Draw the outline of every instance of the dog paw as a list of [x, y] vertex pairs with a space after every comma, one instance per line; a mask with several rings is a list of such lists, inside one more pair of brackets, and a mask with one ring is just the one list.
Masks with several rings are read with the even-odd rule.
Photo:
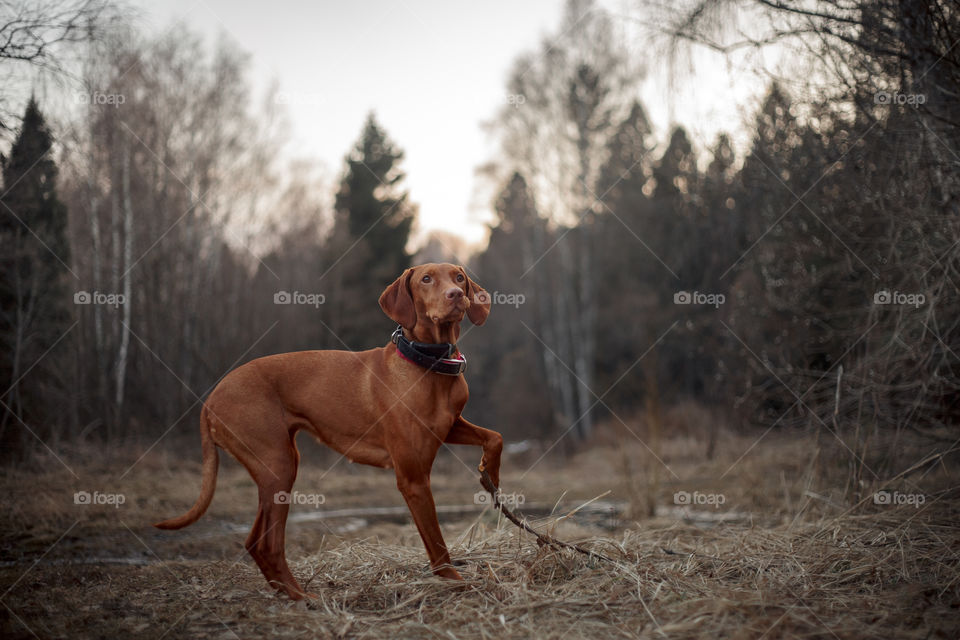
[[283, 587], [277, 590], [277, 595], [281, 597], [285, 595], [292, 601], [315, 601], [319, 600], [319, 596], [314, 593], [288, 587]]
[[440, 577], [458, 581], [463, 581], [462, 577], [457, 570], [450, 566], [445, 566], [434, 570], [435, 575]]

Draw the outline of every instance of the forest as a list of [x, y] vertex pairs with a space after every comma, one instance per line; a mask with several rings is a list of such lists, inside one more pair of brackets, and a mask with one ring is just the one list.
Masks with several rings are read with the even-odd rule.
[[[306, 162], [278, 167], [276, 116], [253, 105], [243, 50], [224, 40], [210, 48], [181, 24], [152, 37], [126, 27], [91, 45], [77, 94], [85, 108], [57, 137], [35, 99], [25, 108], [22, 125], [4, 160], [3, 372], [6, 379], [1, 436], [5, 456], [20, 456], [49, 440], [116, 442], [154, 438], [195, 420], [203, 394], [236, 363], [269, 353], [307, 349], [364, 349], [385, 344], [393, 325], [371, 303], [404, 267], [429, 260], [462, 263], [497, 297], [488, 329], [464, 337], [475, 392], [469, 409], [479, 422], [502, 427], [514, 439], [587, 441], [598, 424], [622, 429], [654, 393], [664, 407], [692, 401], [714, 416], [704, 428], [755, 426], [833, 431], [859, 457], [870, 433], [895, 465], [897, 436], [905, 432], [937, 443], [950, 438], [957, 413], [957, 247], [954, 127], [956, 70], [949, 50], [953, 13], [897, 18], [882, 2], [852, 23], [837, 10], [810, 17], [829, 35], [816, 60], [837, 74], [836, 94], [807, 101], [772, 81], [756, 115], [751, 146], [740, 159], [723, 133], [709, 149], [696, 149], [679, 125], [657, 141], [636, 91], [639, 61], [627, 59], [608, 16], [598, 11], [542, 43], [550, 55], [518, 59], [506, 91], [525, 98], [520, 108], [507, 104], [489, 123], [503, 150], [481, 170], [496, 188], [488, 245], [473, 254], [442, 232], [411, 248], [417, 205], [404, 186], [403, 153], [370, 113], [330, 198]], [[314, 293], [323, 304], [275, 305], [275, 294], [282, 291]], [[694, 13], [676, 38], [707, 39], [708, 21]], [[721, 302], [676, 304], [682, 292], [700, 292]], [[849, 442], [851, 424], [863, 425], [862, 442]], [[583, 12], [571, 5], [566, 20], [571, 23]], [[102, 296], [84, 305], [83, 293]]]
[[[212, 41], [185, 22], [147, 31], [122, 6], [103, 0], [5, 4], [0, 14], [0, 66], [9, 77], [42, 69], [57, 79], [71, 109], [0, 91], [0, 394], [0, 458], [12, 483], [19, 473], [98, 458], [199, 462], [197, 423], [205, 397], [230, 369], [262, 355], [310, 349], [367, 349], [385, 345], [396, 325], [377, 308], [377, 297], [405, 267], [426, 262], [458, 263], [493, 296], [489, 321], [461, 336], [471, 394], [464, 416], [503, 434], [517, 471], [570, 468], [555, 481], [562, 490], [590, 476], [576, 455], [609, 450], [632, 518], [654, 517], [679, 486], [670, 442], [680, 438], [712, 479], [771, 442], [784, 443], [805, 481], [789, 508], [810, 504], [840, 512], [874, 507], [877, 490], [917, 490], [922, 478], [948, 478], [937, 496], [955, 509], [960, 379], [960, 12], [955, 2], [910, 0], [634, 2], [625, 16], [585, 0], [566, 2], [561, 20], [533, 51], [518, 52], [506, 76], [503, 105], [484, 124], [497, 152], [475, 162], [491, 216], [482, 246], [419, 225], [417, 195], [408, 187], [404, 149], [371, 110], [339, 167], [326, 172], [311, 158], [288, 158], [279, 152], [290, 135], [278, 84], [261, 96], [250, 79], [251, 55], [227, 36]], [[789, 78], [770, 72], [743, 145], [728, 131], [703, 146], [679, 123], [664, 131], [652, 125], [642, 83], [651, 68], [701, 47], [725, 55], [771, 47], [790, 52], [799, 71]], [[957, 594], [956, 572], [930, 578], [944, 608]], [[639, 48], [623, 40], [623, 23], [639, 24], [653, 45]]]

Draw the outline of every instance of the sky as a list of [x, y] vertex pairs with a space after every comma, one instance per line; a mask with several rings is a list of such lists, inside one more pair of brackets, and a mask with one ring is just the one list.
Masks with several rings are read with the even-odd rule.
[[[557, 31], [564, 8], [563, 0], [488, 1], [483, 3], [433, 0], [366, 0], [335, 2], [273, 0], [268, 4], [230, 0], [137, 0], [141, 24], [149, 30], [159, 30], [180, 19], [212, 41], [223, 33], [251, 55], [251, 80], [255, 91], [265, 92], [276, 82], [289, 119], [292, 142], [287, 151], [292, 157], [317, 157], [334, 181], [343, 171], [343, 158], [358, 138], [366, 114], [373, 111], [392, 139], [406, 153], [403, 165], [411, 198], [419, 207], [418, 233], [444, 229], [474, 244], [483, 243], [490, 218], [489, 189], [479, 189], [476, 168], [493, 157], [496, 147], [482, 127], [504, 103], [506, 81], [515, 56], [536, 49], [544, 36]], [[685, 67], [683, 83], [669, 81], [670, 67], [666, 60], [644, 59], [648, 74], [640, 95], [661, 141], [674, 122], [686, 126], [696, 147], [707, 148], [721, 129], [737, 134], [758, 103], [763, 80], [713, 55], [700, 53], [693, 77]], [[618, 15], [636, 14], [636, 5], [625, 0], [602, 0], [600, 4]], [[640, 40], [627, 36], [637, 55], [647, 55]], [[622, 20], [623, 29], [630, 29], [631, 20]]]

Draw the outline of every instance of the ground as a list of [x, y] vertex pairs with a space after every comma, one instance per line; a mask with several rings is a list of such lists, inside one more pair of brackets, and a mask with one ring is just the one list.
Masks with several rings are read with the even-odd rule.
[[[43, 457], [0, 477], [6, 497], [0, 517], [0, 632], [4, 638], [200, 638], [307, 637], [422, 638], [776, 637], [833, 638], [956, 638], [960, 632], [960, 503], [951, 471], [943, 464], [921, 472], [923, 477], [874, 486], [844, 482], [848, 460], [818, 449], [812, 436], [767, 436], [751, 448], [759, 434], [723, 434], [712, 459], [707, 460], [699, 439], [676, 437], [664, 441], [657, 460], [639, 443], [624, 440], [600, 441], [573, 457], [541, 456], [538, 450], [506, 455], [502, 486], [537, 528], [602, 552], [612, 563], [541, 546], [476, 498], [478, 450], [458, 447], [438, 458], [432, 481], [444, 534], [465, 581], [459, 585], [430, 576], [423, 548], [389, 471], [352, 466], [302, 441], [303, 461], [295, 489], [317, 502], [294, 505], [286, 550], [293, 572], [318, 599], [306, 605], [273, 595], [242, 546], [256, 506], [254, 484], [236, 462], [223, 455], [217, 492], [210, 510], [198, 523], [179, 531], [157, 531], [149, 523], [184, 512], [199, 490], [199, 447], [79, 449]], [[74, 495], [83, 490], [101, 497], [122, 493], [123, 504], [78, 504]], [[887, 505], [872, 498], [879, 487], [895, 497]]]

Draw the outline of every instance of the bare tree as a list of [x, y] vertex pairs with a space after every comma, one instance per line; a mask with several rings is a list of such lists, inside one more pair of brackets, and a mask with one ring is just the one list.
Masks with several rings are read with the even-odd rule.
[[[210, 54], [200, 38], [179, 25], [153, 38], [129, 30], [93, 47], [84, 78], [84, 90], [104, 98], [89, 102], [71, 156], [73, 245], [92, 248], [75, 256], [83, 287], [111, 294], [125, 301], [117, 308], [97, 305], [81, 308], [81, 363], [91, 383], [85, 398], [92, 429], [102, 421], [107, 435], [127, 426], [129, 418], [157, 417], [159, 422], [173, 420], [197, 402], [197, 396], [270, 325], [255, 328], [252, 316], [215, 319], [208, 313], [212, 299], [221, 294], [233, 301], [229, 313], [252, 306], [254, 293], [248, 284], [258, 263], [256, 255], [244, 252], [246, 240], [235, 231], [236, 219], [262, 230], [266, 212], [290, 205], [299, 196], [304, 204], [311, 202], [302, 183], [281, 180], [273, 159], [277, 143], [267, 117], [255, 118], [245, 74], [247, 57], [227, 41], [220, 41]], [[262, 241], [259, 251], [267, 251], [270, 242]]]
[[[610, 17], [590, 0], [571, 0], [557, 34], [545, 40], [540, 51], [518, 57], [508, 83], [506, 102], [493, 125], [500, 138], [503, 157], [501, 183], [515, 170], [524, 176], [537, 203], [557, 232], [550, 241], [540, 235], [541, 244], [534, 247], [524, 273], [515, 276], [534, 280], [541, 310], [539, 326], [547, 375], [561, 421], [575, 427], [575, 434], [585, 438], [592, 429], [593, 376], [596, 354], [596, 322], [597, 318], [594, 214], [602, 209], [601, 194], [595, 192], [607, 141], [628, 113], [642, 72], [616, 34]], [[543, 260], [544, 256], [555, 251], [557, 259]]]
[[[65, 70], [65, 60], [71, 47], [101, 39], [112, 25], [120, 20], [122, 14], [117, 5], [109, 0], [6, 0], [0, 3], [0, 68], [5, 84], [10, 84], [17, 77], [21, 77], [30, 68], [59, 74]], [[8, 96], [0, 96], [0, 129], [9, 129], [10, 106], [5, 103]]]
[[[739, 387], [750, 389], [766, 420], [805, 425], [834, 434], [851, 468], [849, 488], [857, 493], [880, 470], [894, 471], [901, 458], [907, 433], [940, 446], [954, 442], [960, 389], [957, 278], [960, 273], [960, 182], [957, 171], [960, 146], [960, 17], [955, 3], [941, 0], [866, 0], [849, 2], [780, 0], [696, 1], [675, 3], [640, 2], [644, 12], [656, 14], [655, 27], [673, 43], [694, 43], [725, 53], [774, 45], [784, 48], [805, 71], [790, 79], [802, 109], [793, 109], [774, 86], [759, 117], [757, 137], [744, 165], [747, 225], [757, 244], [739, 263], [734, 278], [765, 304], [738, 311], [729, 324], [753, 344], [778, 332], [777, 340], [764, 340], [770, 363], [747, 359], [753, 371]], [[921, 302], [911, 306], [885, 300], [899, 295]], [[751, 29], [742, 29], [744, 15], [754, 18]], [[786, 326], [800, 327], [784, 340]], [[795, 389], [807, 390], [799, 401]]]

